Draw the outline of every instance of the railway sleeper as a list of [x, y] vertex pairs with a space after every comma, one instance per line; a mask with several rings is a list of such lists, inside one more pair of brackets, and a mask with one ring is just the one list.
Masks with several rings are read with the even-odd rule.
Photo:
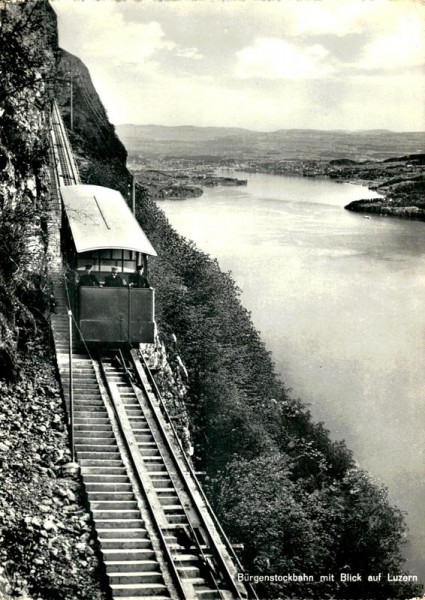
[[[113, 597], [128, 600], [143, 598], [170, 598], [152, 544], [138, 508], [138, 502], [135, 497], [100, 393], [96, 375], [89, 358], [83, 354], [79, 343], [75, 340], [73, 346], [74, 357], [78, 359], [74, 373], [74, 414], [76, 450], [107, 572]], [[166, 542], [180, 577], [190, 582], [195, 595], [193, 600], [226, 600], [232, 598], [226, 590], [219, 592], [207, 577], [203, 576], [200, 565], [197, 546], [184, 547], [179, 544], [175, 529], [188, 524], [187, 515], [173, 483], [176, 474], [168, 471], [169, 459], [160, 442], [151, 431], [149, 420], [144, 413], [137, 397], [124, 372], [120, 372], [115, 366], [105, 364], [107, 378], [114, 383], [120, 395], [123, 405], [152, 484], [170, 527], [164, 531]], [[63, 340], [57, 349], [65, 354], [68, 350], [66, 343], [67, 324], [65, 319], [57, 323], [57, 336]], [[68, 376], [66, 367], [62, 367], [63, 387], [67, 389]], [[209, 548], [204, 545], [202, 550], [209, 554]]]
[[[118, 377], [114, 375], [111, 381], [115, 382], [130, 424], [137, 441], [140, 452], [150, 475], [155, 490], [166, 517], [171, 526], [188, 525], [187, 516], [184, 508], [180, 502], [178, 495], [166, 466], [166, 461], [162, 456], [156, 441], [149, 427], [148, 421], [140, 405], [137, 397], [129, 386], [125, 384], [124, 377]], [[176, 532], [172, 530], [165, 533], [165, 540], [172, 554], [179, 576], [189, 581], [194, 591], [196, 598], [216, 599], [222, 599], [223, 595], [217, 590], [215, 585], [201, 576], [201, 571], [198, 565], [200, 559], [197, 555], [198, 549], [194, 542], [188, 549], [196, 554], [185, 554], [185, 548], [178, 543]], [[210, 549], [204, 544], [201, 549], [207, 553]], [[107, 378], [111, 377], [112, 369], [107, 369]], [[143, 435], [139, 432], [143, 425]]]

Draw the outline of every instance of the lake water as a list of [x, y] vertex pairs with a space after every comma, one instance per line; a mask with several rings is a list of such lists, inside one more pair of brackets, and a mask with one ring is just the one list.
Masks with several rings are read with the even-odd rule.
[[195, 241], [200, 248], [218, 259], [223, 270], [230, 271], [242, 291], [241, 302], [250, 310], [255, 325], [273, 356], [277, 371], [294, 395], [308, 404], [315, 420], [323, 421], [334, 439], [345, 439], [360, 466], [389, 488], [393, 500], [405, 512], [410, 531], [409, 568], [425, 580], [425, 412], [424, 399], [425, 365], [425, 223], [374, 216], [369, 218], [343, 210], [343, 206], [353, 200], [377, 195], [363, 187], [323, 180], [257, 174], [235, 173], [239, 178], [249, 179], [247, 188], [222, 187], [206, 190], [201, 198], [159, 202], [174, 227], [186, 237]]

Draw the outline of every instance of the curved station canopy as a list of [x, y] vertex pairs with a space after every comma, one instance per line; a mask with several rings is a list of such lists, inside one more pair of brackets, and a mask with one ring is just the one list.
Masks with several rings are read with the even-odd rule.
[[61, 187], [61, 195], [74, 241], [77, 253], [81, 253], [101, 249], [120, 249], [138, 252], [153, 256], [157, 256], [156, 252], [122, 196], [118, 191], [103, 187], [91, 185], [73, 185]]

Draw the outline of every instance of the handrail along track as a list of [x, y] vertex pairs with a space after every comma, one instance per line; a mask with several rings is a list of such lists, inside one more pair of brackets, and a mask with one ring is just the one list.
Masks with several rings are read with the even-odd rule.
[[[118, 351], [122, 381], [126, 380], [127, 385], [144, 405], [141, 409], [148, 421], [152, 430], [156, 428], [155, 442], [159, 453], [164, 459], [170, 480], [173, 485], [182, 520], [180, 527], [170, 524], [167, 528], [175, 534], [178, 529], [183, 528], [190, 552], [197, 556], [196, 561], [220, 599], [231, 598], [247, 598], [245, 588], [234, 583], [238, 571], [233, 564], [232, 574], [228, 563], [236, 563], [238, 568], [242, 569], [227, 538], [214, 531], [218, 521], [211, 508], [206, 502], [198, 481], [192, 477], [192, 470], [188, 468], [189, 463], [177, 435], [172, 443], [172, 437], [165, 432], [165, 419], [161, 419], [162, 412], [167, 410], [156, 386], [152, 386], [151, 394], [146, 383], [153, 382], [153, 378], [147, 366], [140, 361], [136, 350], [124, 352]], [[100, 361], [104, 377], [108, 382], [108, 374], [104, 367], [105, 357]], [[186, 473], [181, 463], [183, 456], [186, 463]], [[169, 421], [167, 425], [171, 428], [171, 420], [167, 412]], [[173, 560], [178, 563], [178, 556], [174, 556]], [[255, 597], [255, 592], [251, 594], [251, 597]], [[197, 597], [189, 594], [189, 598]], [[108, 385], [110, 392], [112, 386]]]
[[[149, 383], [152, 388], [159, 403], [160, 409], [164, 416], [167, 423], [173, 431], [174, 437], [177, 442], [186, 466], [190, 473], [192, 479], [195, 483], [202, 499], [206, 506], [220, 535], [225, 542], [228, 551], [237, 566], [240, 573], [244, 573], [244, 568], [234, 550], [232, 545], [224, 531], [217, 516], [212, 508], [206, 495], [197, 477], [191, 462], [188, 457], [185, 451], [173, 421], [164, 402], [157, 386], [154, 378], [143, 356], [140, 352], [138, 358], [146, 374]], [[258, 600], [255, 590], [250, 583], [244, 585], [249, 589], [249, 597]], [[137, 365], [132, 351], [131, 356], [135, 365]]]

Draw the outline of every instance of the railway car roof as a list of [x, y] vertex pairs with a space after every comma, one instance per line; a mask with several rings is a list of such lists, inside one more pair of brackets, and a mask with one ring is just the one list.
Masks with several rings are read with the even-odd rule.
[[69, 185], [61, 188], [61, 194], [76, 248], [78, 253], [101, 249], [120, 249], [131, 250], [155, 256], [158, 255], [144, 232], [134, 217], [130, 209], [122, 196], [118, 191], [103, 187], [91, 185]]

